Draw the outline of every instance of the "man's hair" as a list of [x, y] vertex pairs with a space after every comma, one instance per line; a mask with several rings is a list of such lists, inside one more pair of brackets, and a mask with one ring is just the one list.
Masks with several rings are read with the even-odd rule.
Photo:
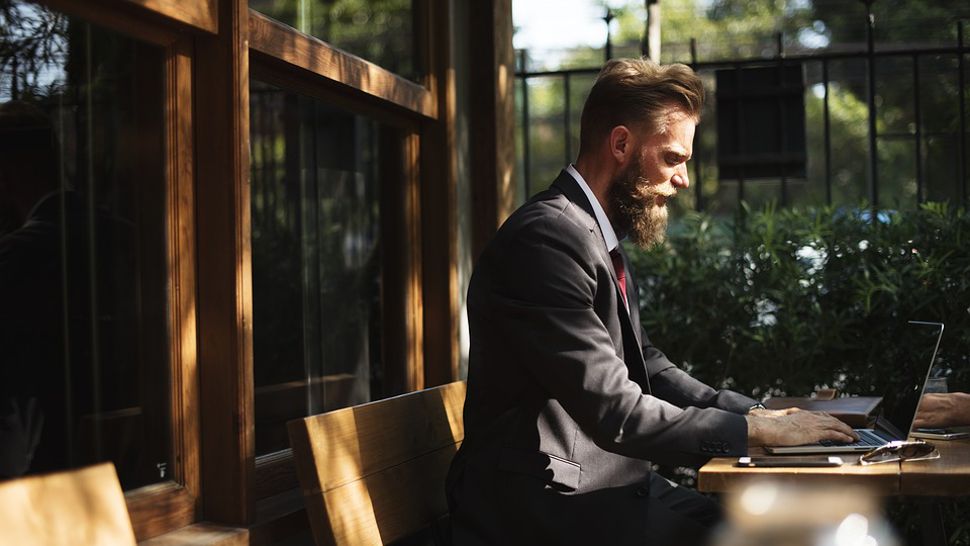
[[699, 120], [704, 99], [704, 91], [702, 82], [692, 69], [682, 64], [659, 65], [648, 59], [615, 59], [609, 61], [600, 72], [586, 100], [581, 117], [580, 152], [591, 149], [616, 126], [645, 122], [647, 127], [658, 133], [665, 132], [665, 115], [672, 106], [681, 109], [692, 117]]

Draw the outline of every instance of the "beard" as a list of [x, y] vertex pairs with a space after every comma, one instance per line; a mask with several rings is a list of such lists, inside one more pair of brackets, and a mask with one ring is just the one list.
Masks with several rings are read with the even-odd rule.
[[608, 195], [609, 205], [614, 217], [612, 221], [620, 234], [628, 237], [634, 244], [643, 249], [655, 244], [662, 243], [665, 239], [668, 217], [666, 199], [673, 196], [676, 192], [670, 182], [655, 185], [641, 175], [641, 167], [639, 157], [613, 179]]

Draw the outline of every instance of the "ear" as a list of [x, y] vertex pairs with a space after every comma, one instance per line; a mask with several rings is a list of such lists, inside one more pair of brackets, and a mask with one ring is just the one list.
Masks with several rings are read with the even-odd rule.
[[633, 150], [632, 133], [625, 125], [618, 125], [613, 128], [609, 135], [609, 151], [614, 160], [621, 164], [625, 164], [631, 156]]

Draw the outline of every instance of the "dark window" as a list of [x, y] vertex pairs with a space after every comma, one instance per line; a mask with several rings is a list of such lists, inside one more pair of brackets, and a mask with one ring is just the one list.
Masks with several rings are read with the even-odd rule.
[[0, 2], [0, 194], [0, 407], [1, 474], [12, 475], [77, 466], [105, 460], [114, 461], [124, 489], [165, 480], [170, 466], [170, 367], [167, 297], [165, 154], [163, 122], [163, 51], [36, 5], [15, 1]]
[[382, 355], [382, 249], [380, 200], [381, 186], [401, 177], [383, 166], [400, 157], [403, 140], [400, 133], [365, 117], [333, 107], [324, 102], [254, 81], [251, 90], [253, 296], [256, 453], [261, 455], [287, 448], [286, 420], [365, 402], [384, 396], [386, 388]]

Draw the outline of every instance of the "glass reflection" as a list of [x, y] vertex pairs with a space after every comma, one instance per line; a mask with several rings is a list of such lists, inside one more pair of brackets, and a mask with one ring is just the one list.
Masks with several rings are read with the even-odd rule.
[[249, 7], [348, 52], [375, 63], [399, 75], [414, 80], [420, 76], [421, 67], [417, 66], [414, 35], [414, 0], [249, 0]]
[[20, 1], [0, 0], [0, 345], [0, 478], [113, 460], [124, 489], [164, 480], [170, 464], [167, 299], [162, 51], [39, 6]]
[[380, 164], [388, 155], [383, 146], [398, 146], [400, 141], [389, 129], [363, 117], [331, 107], [321, 101], [292, 93], [255, 81], [251, 87], [251, 121], [252, 161], [251, 184], [254, 306], [254, 350], [256, 449], [258, 456], [288, 447], [286, 420], [368, 401], [382, 395], [381, 328], [380, 175]]

